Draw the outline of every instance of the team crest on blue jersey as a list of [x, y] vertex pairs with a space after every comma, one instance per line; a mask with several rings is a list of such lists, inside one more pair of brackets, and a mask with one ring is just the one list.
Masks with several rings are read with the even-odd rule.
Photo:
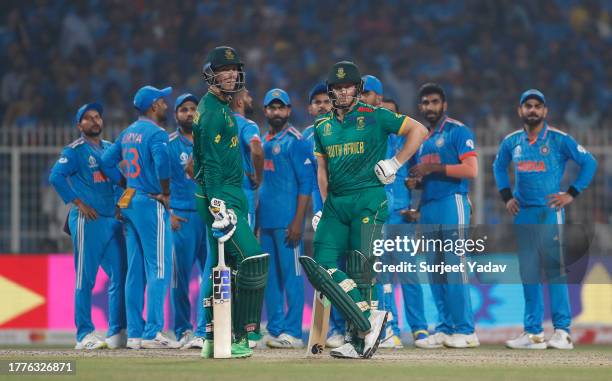
[[522, 149], [520, 145], [519, 145], [515, 147], [513, 151], [513, 156], [514, 158], [518, 158], [520, 157], [522, 153]]
[[435, 143], [436, 147], [440, 148], [444, 146], [444, 139], [441, 135], [436, 141]]
[[546, 145], [542, 145], [540, 148], [540, 153], [543, 155], [548, 155], [550, 151], [549, 147]]
[[61, 164], [64, 164], [68, 162], [68, 158], [64, 156], [62, 157], [57, 161]]
[[280, 145], [279, 144], [275, 144], [272, 149], [274, 155], [276, 155], [280, 153], [281, 149]]
[[180, 160], [182, 165], [185, 165], [187, 162], [189, 158], [189, 156], [186, 152], [182, 152], [180, 155]]
[[91, 168], [97, 167], [97, 163], [96, 159], [92, 156], [90, 155], [88, 159], [90, 169]]

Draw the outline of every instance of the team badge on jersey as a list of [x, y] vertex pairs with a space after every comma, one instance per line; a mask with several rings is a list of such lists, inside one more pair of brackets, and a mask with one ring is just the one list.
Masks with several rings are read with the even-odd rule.
[[585, 148], [581, 145], [578, 145], [577, 147], [577, 151], [581, 153], [582, 154], [586, 154], [587, 152]]
[[217, 134], [214, 140], [217, 145], [219, 143], [221, 139], [221, 135], [219, 134]]
[[368, 224], [370, 220], [369, 217], [365, 217], [363, 218], [362, 219], [362, 223], [364, 224]]
[[88, 159], [89, 164], [89, 168], [92, 168], [97, 167], [97, 163], [96, 159], [92, 156], [90, 155]]
[[436, 141], [435, 143], [436, 147], [440, 148], [444, 146], [444, 139], [441, 135]]
[[518, 158], [520, 157], [522, 153], [522, 149], [520, 145], [519, 145], [515, 147], [513, 151], [513, 156], [514, 158]]
[[550, 151], [549, 147], [546, 145], [542, 145], [540, 148], [540, 153], [543, 155], [548, 155]]
[[363, 130], [365, 127], [365, 117], [361, 116], [360, 116], [356, 118], [357, 130]]
[[465, 143], [467, 147], [471, 148], [472, 150], [475, 149], [474, 141], [471, 139], [466, 140], [466, 143]]
[[68, 162], [68, 158], [64, 156], [62, 157], [57, 161], [61, 164], [64, 164]]
[[281, 149], [280, 145], [279, 144], [275, 144], [272, 149], [273, 154], [276, 155], [280, 153]]
[[180, 155], [180, 160], [182, 165], [185, 165], [187, 162], [189, 158], [189, 156], [186, 152], [182, 152]]
[[332, 133], [331, 128], [331, 124], [329, 123], [325, 123], [323, 126], [323, 136], [330, 136]]

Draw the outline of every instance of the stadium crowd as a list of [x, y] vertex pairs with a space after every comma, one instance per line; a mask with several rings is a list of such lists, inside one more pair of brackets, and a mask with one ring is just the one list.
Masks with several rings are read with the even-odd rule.
[[[326, 68], [336, 61], [349, 58], [358, 63], [364, 73], [371, 73], [382, 79], [388, 95], [397, 100], [403, 112], [414, 113], [416, 86], [427, 81], [437, 81], [447, 88], [454, 115], [478, 129], [494, 124], [499, 134], [512, 129], [517, 124], [515, 95], [525, 88], [536, 87], [549, 94], [552, 121], [558, 125], [578, 125], [583, 128], [612, 128], [612, 52], [611, 2], [600, 0], [479, 1], [475, 0], [444, 1], [391, 0], [375, 4], [364, 0], [315, 3], [300, 1], [205, 1], [187, 0], [176, 3], [161, 1], [62, 1], [33, 0], [19, 3], [9, 2], [1, 6], [3, 18], [0, 28], [0, 118], [2, 125], [29, 128], [42, 124], [65, 125], [77, 106], [95, 98], [105, 104], [107, 124], [128, 124], [136, 115], [131, 106], [131, 97], [145, 82], [162, 86], [170, 84], [179, 90], [202, 94], [205, 89], [201, 76], [201, 67], [206, 51], [223, 41], [244, 53], [251, 92], [258, 101], [270, 87], [287, 88], [294, 102], [294, 123], [304, 126], [309, 119], [306, 110], [308, 88], [323, 78]], [[260, 109], [254, 119], [263, 119]]]

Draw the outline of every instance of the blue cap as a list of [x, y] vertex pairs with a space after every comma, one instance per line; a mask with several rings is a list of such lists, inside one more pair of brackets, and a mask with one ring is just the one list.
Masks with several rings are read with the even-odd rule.
[[370, 75], [366, 75], [361, 78], [364, 82], [364, 92], [372, 91], [379, 95], [383, 95], [383, 86], [381, 82], [377, 77]]
[[136, 109], [143, 113], [148, 110], [155, 101], [162, 97], [168, 96], [172, 91], [172, 87], [167, 87], [161, 90], [156, 88], [152, 86], [144, 86], [138, 90], [134, 97], [133, 103]]
[[101, 116], [103, 112], [103, 106], [99, 103], [93, 102], [95, 103], [88, 103], [81, 106], [78, 110], [76, 114], [75, 121], [78, 125], [81, 121], [86, 112], [90, 110], [94, 110], [98, 111], [98, 112]]
[[182, 104], [188, 101], [192, 101], [193, 102], [197, 105], [199, 101], [195, 96], [190, 93], [185, 93], [183, 94], [182, 94], [176, 99], [174, 107], [175, 112]]
[[264, 98], [264, 107], [269, 105], [272, 101], [277, 100], [281, 101], [284, 105], [289, 106], [291, 106], [291, 102], [289, 96], [286, 91], [283, 90], [279, 88], [275, 88], [270, 90], [266, 93], [266, 94]]
[[314, 96], [318, 95], [319, 94], [327, 94], [327, 87], [324, 82], [319, 82], [310, 90], [309, 95], [309, 103], [311, 103]]
[[541, 102], [545, 104], [546, 104], [546, 102], [544, 94], [540, 91], [536, 89], [530, 89], [522, 93], [519, 104], [521, 105], [529, 99], [537, 99]]

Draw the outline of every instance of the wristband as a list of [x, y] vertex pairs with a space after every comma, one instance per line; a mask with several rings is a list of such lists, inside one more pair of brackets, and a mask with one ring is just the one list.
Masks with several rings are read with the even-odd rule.
[[513, 198], [513, 196], [511, 190], [508, 188], [504, 188], [499, 191], [500, 194], [504, 203], [506, 203]]
[[567, 193], [571, 195], [574, 199], [575, 198], [581, 193], [573, 186], [570, 186], [567, 191]]

